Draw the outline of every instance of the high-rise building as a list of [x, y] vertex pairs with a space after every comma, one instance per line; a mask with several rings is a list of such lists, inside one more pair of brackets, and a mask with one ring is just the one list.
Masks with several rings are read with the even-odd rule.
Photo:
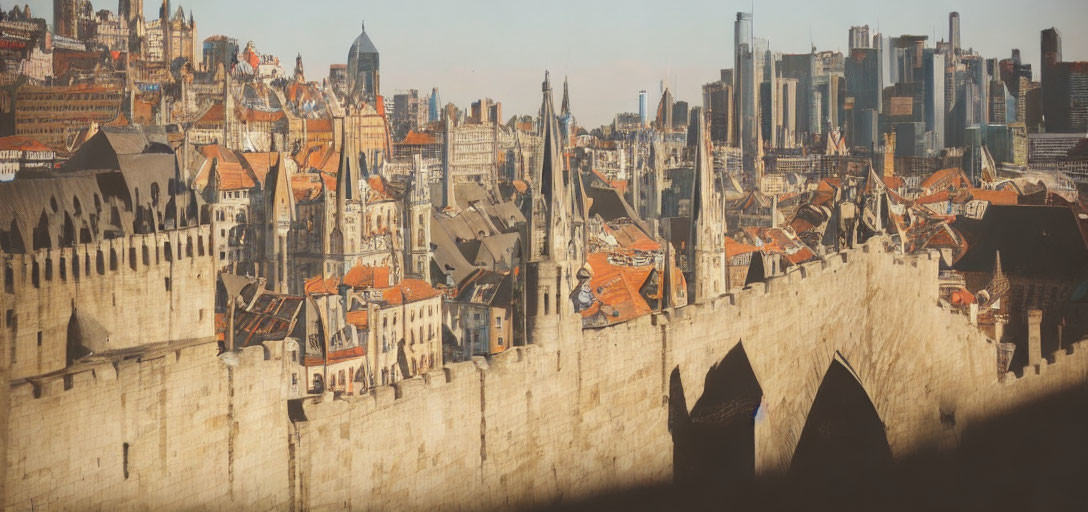
[[853, 102], [851, 112], [847, 115], [855, 117], [849, 122], [856, 130], [847, 130], [846, 135], [848, 145], [855, 147], [870, 147], [875, 137], [867, 137], [864, 141], [860, 141], [855, 138], [855, 133], [860, 123], [857, 115], [869, 116], [874, 112], [879, 112], [881, 107], [883, 90], [881, 58], [880, 49], [853, 49], [845, 62], [844, 71], [847, 90], [846, 94], [847, 98], [852, 98]]
[[1042, 32], [1041, 40], [1042, 58], [1042, 83], [1043, 113], [1046, 131], [1050, 133], [1083, 133], [1088, 131], [1088, 62], [1066, 62], [1062, 60], [1062, 50], [1061, 33], [1052, 28]]
[[734, 137], [734, 109], [732, 82], [718, 81], [703, 85], [703, 106], [708, 115], [710, 136], [713, 143], [718, 144], [735, 145], [736, 141]]
[[679, 129], [682, 127], [687, 126], [690, 120], [690, 108], [688, 102], [680, 100], [682, 101], [676, 101], [673, 105], [673, 112], [672, 116], [673, 120], [673, 129]]
[[79, 15], [82, 6], [85, 2], [82, 0], [54, 0], [53, 7], [54, 22], [53, 26], [55, 35], [71, 38], [78, 38]]
[[945, 55], [933, 49], [925, 49], [923, 57], [923, 72], [925, 111], [925, 126], [930, 142], [929, 147], [935, 154], [945, 147], [945, 115], [946, 111], [945, 94]]
[[1011, 121], [1008, 119], [1007, 110], [1010, 96], [1004, 82], [998, 79], [990, 81], [989, 119], [991, 124], [1006, 124]]
[[958, 12], [951, 12], [949, 15], [949, 42], [955, 54], [961, 48], [960, 31], [960, 16]]
[[119, 0], [118, 9], [118, 17], [128, 25], [144, 18], [144, 10], [142, 0]]
[[849, 50], [860, 49], [865, 49], [872, 48], [872, 40], [870, 34], [870, 29], [868, 25], [862, 26], [854, 26], [849, 29]]
[[648, 92], [644, 89], [639, 91], [638, 96], [638, 110], [640, 125], [642, 126], [646, 126], [648, 122]]
[[[778, 67], [780, 76], [797, 80], [797, 88], [796, 109], [797, 113], [796, 126], [796, 137], [800, 139], [806, 139], [808, 134], [815, 133], [814, 125], [819, 125], [819, 116], [814, 116], [815, 89], [813, 84], [814, 66], [814, 53], [782, 55]], [[817, 105], [815, 111], [820, 110]]]
[[438, 89], [435, 86], [432, 91], [428, 101], [428, 122], [436, 122], [440, 120], [441, 116], [442, 105]]

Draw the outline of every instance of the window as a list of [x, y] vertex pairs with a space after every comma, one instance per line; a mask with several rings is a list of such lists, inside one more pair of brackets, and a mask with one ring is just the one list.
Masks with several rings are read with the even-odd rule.
[[167, 278], [164, 278], [165, 290], [169, 292], [170, 290], [171, 292], [171, 280], [169, 277], [165, 277]]
[[496, 328], [501, 328], [502, 326], [502, 317], [500, 316], [496, 316], [495, 321]]
[[504, 345], [504, 341], [503, 337], [500, 336], [498, 339], [498, 345], [499, 347], [503, 347]]

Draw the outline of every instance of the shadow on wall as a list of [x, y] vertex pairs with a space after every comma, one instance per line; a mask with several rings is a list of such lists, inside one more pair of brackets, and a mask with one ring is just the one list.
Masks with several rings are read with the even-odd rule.
[[688, 489], [706, 489], [724, 496], [737, 491], [750, 483], [754, 477], [754, 421], [763, 396], [763, 392], [751, 367], [742, 343], [738, 343], [721, 362], [712, 367], [706, 376], [703, 394], [688, 414], [683, 385], [678, 368], [674, 369], [670, 378], [669, 427], [673, 440], [674, 482], [678, 487]]
[[[1062, 392], [964, 430], [960, 446], [954, 450], [941, 451], [929, 448], [893, 463], [883, 439], [883, 428], [866, 412], [867, 399], [846, 366], [837, 362], [829, 369], [802, 433], [789, 474], [751, 478], [751, 468], [722, 463], [718, 458], [726, 452], [708, 447], [727, 447], [743, 451], [752, 447], [751, 441], [742, 442], [740, 429], [729, 430], [723, 427], [715, 432], [735, 437], [709, 445], [703, 454], [684, 444], [686, 440], [699, 440], [694, 424], [671, 418], [670, 425], [677, 443], [674, 484], [633, 488], [549, 508], [556, 510], [1083, 510], [1088, 501], [1088, 387]], [[673, 396], [682, 389], [677, 372], [673, 374]], [[736, 453], [737, 460], [752, 460], [751, 453]], [[723, 478], [751, 479], [743, 486]]]

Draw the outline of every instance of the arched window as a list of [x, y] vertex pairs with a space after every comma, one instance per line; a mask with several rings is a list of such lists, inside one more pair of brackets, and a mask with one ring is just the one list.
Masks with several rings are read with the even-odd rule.
[[118, 256], [116, 251], [113, 247], [110, 250], [110, 270], [115, 272], [118, 268]]
[[200, 256], [204, 256], [205, 254], [204, 242], [204, 238], [201, 236], [197, 236], [198, 242], [198, 255]]
[[99, 249], [96, 253], [96, 270], [99, 275], [105, 275], [105, 260], [103, 252]]
[[192, 236], [187, 236], [186, 248], [185, 253], [186, 257], [193, 258], [193, 245]]

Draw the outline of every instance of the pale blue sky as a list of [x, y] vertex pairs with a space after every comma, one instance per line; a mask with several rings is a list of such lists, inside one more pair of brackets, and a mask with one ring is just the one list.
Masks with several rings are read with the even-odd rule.
[[[751, 1], [691, 0], [555, 0], [549, 3], [506, 0], [402, 0], [380, 1], [322, 0], [173, 0], [172, 7], [194, 8], [199, 39], [220, 33], [255, 43], [262, 52], [276, 54], [290, 71], [296, 54], [301, 51], [310, 80], [326, 76], [329, 64], [346, 60], [347, 51], [365, 17], [368, 33], [381, 53], [382, 93], [388, 96], [399, 90], [440, 88], [443, 100], [465, 106], [474, 99], [487, 96], [503, 102], [505, 115], [536, 112], [540, 99], [539, 85], [545, 69], [550, 69], [556, 86], [569, 74], [572, 109], [580, 124], [593, 127], [610, 121], [615, 112], [637, 110], [637, 90], [648, 89], [655, 105], [661, 79], [668, 75], [676, 98], [699, 103], [701, 84], [718, 79], [718, 69], [732, 67], [732, 31], [736, 10], [751, 10]], [[1007, 57], [1013, 47], [1020, 48], [1026, 61], [1038, 66], [1040, 30], [1055, 26], [1063, 33], [1065, 60], [1088, 60], [1088, 37], [1082, 29], [1088, 21], [1088, 1], [934, 0], [857, 1], [770, 0], [755, 3], [755, 36], [770, 39], [772, 50], [787, 53], [807, 52], [810, 36], [817, 48], [846, 51], [848, 27], [867, 24], [889, 35], [924, 34], [947, 40], [947, 15], [950, 10], [960, 11], [962, 45], [977, 49], [988, 57]], [[52, 0], [30, 0], [32, 12], [52, 22]], [[117, 10], [116, 0], [96, 1], [95, 8]], [[147, 15], [156, 16], [161, 3], [145, 0]], [[14, 3], [0, 1], [5, 11]]]

